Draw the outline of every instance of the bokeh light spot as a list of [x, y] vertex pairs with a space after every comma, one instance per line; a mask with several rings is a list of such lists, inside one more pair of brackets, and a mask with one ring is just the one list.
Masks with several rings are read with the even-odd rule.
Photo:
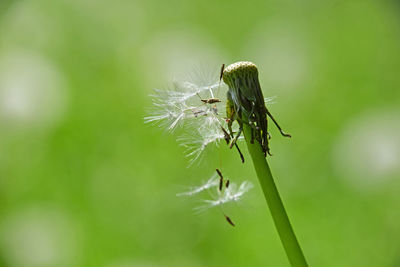
[[8, 216], [3, 222], [0, 229], [1, 234], [0, 243], [0, 248], [7, 262], [12, 266], [18, 266], [22, 267], [27, 266], [31, 267], [40, 266], [72, 266], [77, 259], [79, 248], [79, 244], [78, 240], [79, 232], [74, 222], [62, 210], [41, 206], [37, 206], [16, 212]]
[[336, 145], [333, 156], [334, 164], [336, 168], [343, 178], [354, 183], [357, 187], [362, 186], [373, 186], [377, 184], [384, 183], [397, 176], [400, 172], [400, 110], [385, 110], [383, 111], [371, 111], [365, 114], [350, 120], [345, 128], [336, 141]]
[[37, 127], [44, 128], [55, 125], [64, 113], [66, 105], [66, 101], [65, 82], [61, 74], [54, 66], [39, 55], [23, 51], [15, 51], [1, 56], [0, 65], [0, 121], [10, 126], [21, 126], [25, 128]]

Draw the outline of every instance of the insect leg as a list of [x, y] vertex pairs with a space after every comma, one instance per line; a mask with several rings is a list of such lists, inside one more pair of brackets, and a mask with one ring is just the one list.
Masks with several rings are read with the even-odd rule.
[[281, 134], [282, 135], [286, 137], [291, 137], [291, 135], [289, 134], [284, 133], [283, 131], [277, 122], [272, 115], [268, 110], [269, 109], [265, 108], [267, 114], [272, 120], [280, 132]]

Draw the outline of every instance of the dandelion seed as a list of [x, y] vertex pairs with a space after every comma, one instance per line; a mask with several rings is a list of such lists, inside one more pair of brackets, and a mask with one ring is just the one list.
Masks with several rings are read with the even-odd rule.
[[220, 103], [221, 101], [220, 99], [216, 98], [211, 98], [207, 99], [201, 99], [202, 102], [208, 104]]
[[220, 178], [219, 181], [219, 191], [222, 191], [223, 183], [223, 179], [224, 179], [220, 170], [218, 169], [216, 169], [216, 171]]
[[177, 196], [192, 196], [197, 194], [203, 191], [213, 187], [217, 186], [219, 182], [216, 174], [214, 174], [208, 181], [201, 185], [197, 187], [192, 187], [189, 191], [181, 193], [178, 193]]
[[235, 225], [231, 219], [231, 218], [224, 214], [224, 216], [227, 222], [234, 227]]
[[196, 210], [201, 211], [214, 207], [221, 206], [228, 203], [233, 202], [238, 202], [246, 192], [248, 192], [252, 187], [253, 189], [253, 185], [250, 181], [245, 181], [241, 183], [239, 187], [238, 187], [236, 183], [230, 183], [229, 187], [225, 190], [221, 192], [217, 189], [217, 197], [211, 200], [204, 200], [202, 201], [206, 204], [196, 208]]
[[223, 76], [224, 68], [225, 70], [225, 64], [222, 64], [220, 72], [219, 80], [221, 81]]
[[219, 142], [224, 139], [224, 134], [219, 129], [211, 127], [207, 128], [208, 127], [203, 127], [192, 131], [191, 134], [184, 135], [177, 139], [181, 146], [185, 148], [184, 155], [189, 158], [189, 167], [197, 160], [199, 160], [205, 150], [209, 145], [213, 145], [217, 147], [219, 146]]

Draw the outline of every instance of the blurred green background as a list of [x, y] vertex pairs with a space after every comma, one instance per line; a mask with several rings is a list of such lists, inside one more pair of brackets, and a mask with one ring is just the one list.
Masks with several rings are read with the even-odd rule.
[[[247, 163], [240, 164], [236, 153], [223, 146], [200, 163], [187, 169], [187, 161], [172, 135], [142, 122], [152, 101], [148, 96], [154, 88], [165, 88], [174, 77], [198, 65], [217, 70], [222, 63], [249, 60], [258, 64], [264, 96], [277, 96], [277, 103], [269, 107], [286, 131], [294, 135], [291, 140], [283, 139], [273, 128], [271, 167], [291, 219], [310, 266], [400, 266], [400, 4], [396, 1], [272, 1], [163, 1], [159, 0], [141, 1], [48, 0], [24, 1], [0, 0], [0, 266], [103, 266], [107, 267], [154, 266], [289, 266], [246, 151]], [[227, 224], [218, 209], [195, 215], [192, 209], [199, 203], [174, 196], [190, 185], [197, 184], [211, 175], [217, 161], [222, 162], [224, 171], [241, 179], [249, 179], [256, 185], [239, 205], [229, 210], [229, 215], [238, 225], [234, 228]]]

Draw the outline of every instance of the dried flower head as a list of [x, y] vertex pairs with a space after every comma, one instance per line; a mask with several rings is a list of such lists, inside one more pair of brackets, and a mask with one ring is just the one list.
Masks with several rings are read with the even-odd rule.
[[225, 115], [225, 93], [227, 89], [225, 85], [219, 81], [217, 76], [204, 78], [206, 75], [196, 75], [187, 81], [174, 81], [171, 89], [165, 90], [156, 90], [153, 96], [153, 109], [150, 116], [145, 117], [145, 122], [157, 124], [171, 132], [180, 127], [184, 128], [185, 135], [178, 137], [178, 140], [185, 149], [186, 156], [190, 158], [190, 164], [201, 158], [202, 152], [210, 145], [218, 145], [219, 141], [227, 138], [221, 129], [227, 126]]
[[[179, 136], [177, 140], [185, 149], [185, 154], [190, 160], [190, 165], [197, 160], [200, 159], [202, 154], [209, 145], [218, 145], [221, 140], [226, 140], [231, 137], [226, 135], [223, 129], [227, 128], [227, 117], [225, 113], [226, 97], [227, 87], [218, 80], [218, 72], [214, 75], [192, 75], [190, 80], [184, 81], [174, 81], [171, 88], [166, 90], [157, 90], [151, 95], [153, 104], [150, 116], [145, 117], [145, 123], [153, 123], [160, 126], [170, 132], [174, 131], [178, 126], [184, 128], [185, 132], [184, 136]], [[238, 131], [238, 125], [233, 125], [232, 132]], [[270, 103], [276, 98], [272, 97], [264, 100]]]
[[[221, 69], [220, 76], [228, 86], [226, 101], [222, 101], [216, 97], [221, 83], [217, 79], [205, 84], [187, 81], [181, 83], [175, 82], [172, 90], [162, 91], [156, 91], [153, 101], [155, 108], [154, 113], [145, 121], [163, 124], [170, 132], [181, 125], [188, 126], [189, 137], [179, 139], [187, 149], [187, 154], [195, 159], [199, 158], [202, 152], [209, 144], [217, 143], [222, 139], [229, 143], [231, 148], [235, 145], [244, 163], [244, 158], [237, 145], [237, 141], [243, 131], [246, 138], [246, 144], [250, 155], [277, 229], [289, 260], [292, 266], [308, 266], [290, 223], [267, 162], [265, 158], [269, 151], [269, 136], [267, 116], [271, 119], [283, 136], [290, 137], [289, 133], [285, 134], [265, 105], [265, 101], [258, 78], [258, 71], [256, 65], [250, 62], [244, 61], [229, 65], [224, 71], [224, 64]], [[250, 182], [244, 181], [239, 186], [230, 179], [226, 179], [220, 170], [216, 169], [218, 176], [215, 174], [202, 185], [192, 188], [188, 191], [177, 195], [182, 196], [192, 196], [200, 194], [204, 191], [208, 191], [211, 199], [203, 200], [203, 205], [196, 209], [200, 211], [214, 207], [220, 208], [226, 220], [230, 225], [235, 226], [231, 218], [223, 212], [221, 206], [233, 202], [239, 201], [245, 193], [249, 191], [253, 186]], [[226, 102], [226, 112], [225, 119], [222, 114], [220, 104]], [[237, 122], [239, 127], [235, 135], [233, 122]]]
[[[169, 89], [165, 90], [156, 90], [152, 96], [153, 108], [150, 115], [145, 118], [145, 122], [156, 124], [164, 128], [169, 132], [173, 132], [176, 128], [182, 128], [184, 134], [178, 137], [177, 140], [185, 149], [185, 154], [190, 160], [189, 166], [203, 157], [203, 153], [207, 147], [212, 146], [218, 147], [222, 139], [228, 144], [234, 136], [232, 134], [239, 131], [239, 124], [233, 124], [227, 120], [226, 108], [228, 87], [221, 81], [217, 71], [212, 75], [208, 75], [204, 73], [192, 75], [186, 81], [174, 81]], [[203, 184], [196, 187], [192, 187], [186, 192], [176, 194], [179, 196], [196, 196], [205, 191], [211, 196], [211, 199], [204, 200], [202, 206], [198, 208], [200, 210], [223, 205], [227, 203], [239, 201], [243, 195], [252, 188], [252, 184], [246, 181], [238, 186], [235, 182], [230, 182], [223, 190], [219, 190], [219, 183], [218, 178], [215, 174]], [[245, 160], [235, 140], [235, 146], [240, 154], [242, 161]], [[268, 98], [264, 100], [269, 103], [275, 98]]]
[[[246, 61], [241, 61], [229, 65], [224, 71], [222, 76], [224, 81], [229, 87], [227, 98], [227, 110], [229, 110], [229, 115], [230, 121], [237, 121], [240, 126], [237, 136], [240, 136], [241, 132], [243, 129], [243, 124], [248, 124], [251, 128], [251, 143], [253, 143], [254, 139], [261, 145], [264, 155], [270, 154], [269, 140], [270, 136], [268, 129], [268, 122], [267, 117], [270, 117], [277, 127], [283, 136], [290, 137], [292, 135], [284, 133], [279, 125], [267, 108], [265, 102], [258, 77], [258, 71], [257, 67], [254, 63]], [[233, 141], [234, 143], [237, 139], [236, 137]]]

